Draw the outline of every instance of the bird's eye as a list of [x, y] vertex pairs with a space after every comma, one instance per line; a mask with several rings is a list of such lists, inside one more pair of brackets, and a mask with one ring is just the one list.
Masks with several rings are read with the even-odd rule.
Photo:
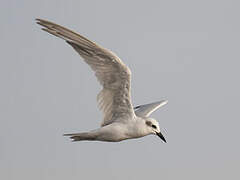
[[157, 127], [154, 125], [152, 125], [152, 128], [156, 129]]

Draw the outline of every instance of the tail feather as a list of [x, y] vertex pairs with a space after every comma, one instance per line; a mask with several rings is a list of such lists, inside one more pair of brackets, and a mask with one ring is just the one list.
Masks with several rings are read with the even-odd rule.
[[74, 133], [72, 134], [65, 134], [62, 136], [70, 136], [70, 138], [72, 141], [73, 142], [77, 141], [90, 140], [95, 140], [95, 138], [91, 135], [88, 133]]
[[71, 136], [70, 138], [72, 141], [73, 142], [84, 140], [87, 140], [79, 136]]

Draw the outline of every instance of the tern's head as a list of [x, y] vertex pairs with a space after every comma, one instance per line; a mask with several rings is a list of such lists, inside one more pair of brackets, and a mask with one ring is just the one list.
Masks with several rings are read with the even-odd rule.
[[166, 142], [165, 138], [164, 137], [160, 131], [159, 123], [154, 119], [152, 118], [147, 118], [145, 121], [146, 124], [149, 132], [151, 133], [149, 134], [154, 134], [158, 136], [165, 142]]

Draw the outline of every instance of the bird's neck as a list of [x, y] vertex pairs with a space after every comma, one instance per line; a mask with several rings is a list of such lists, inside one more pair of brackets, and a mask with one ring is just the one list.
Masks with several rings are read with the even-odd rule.
[[136, 119], [132, 125], [131, 128], [132, 129], [131, 132], [135, 132], [136, 138], [138, 137], [142, 137], [148, 135], [149, 133], [147, 128], [146, 127], [145, 119], [140, 117], [136, 117]]

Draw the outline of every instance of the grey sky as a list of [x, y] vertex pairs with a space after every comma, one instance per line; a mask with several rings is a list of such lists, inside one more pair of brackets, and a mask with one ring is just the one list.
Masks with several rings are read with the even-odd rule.
[[[239, 51], [240, 43], [239, 1], [204, 0], [200, 1], [181, 0], [165, 1], [70, 1], [58, 0], [46, 1], [15, 0], [9, 1], [3, 0], [1, 4], [0, 19], [1, 24], [0, 33], [0, 81], [1, 85], [0, 92], [0, 179], [11, 180], [20, 179], [33, 180], [95, 179], [157, 179], [170, 180], [174, 179], [195, 180], [202, 179], [239, 180], [240, 160], [239, 128], [240, 124], [239, 112], [240, 90], [239, 79], [240, 55]], [[132, 98], [135, 105], [153, 102], [154, 100], [168, 99], [170, 103], [151, 115], [158, 120], [168, 143], [164, 145], [158, 137], [152, 136], [117, 143], [89, 142], [72, 143], [61, 134], [93, 129], [99, 127], [102, 116], [96, 105], [96, 95], [101, 88], [90, 69], [72, 48], [63, 41], [42, 31], [35, 22], [35, 18], [47, 19], [72, 29], [116, 53], [132, 70]]]

